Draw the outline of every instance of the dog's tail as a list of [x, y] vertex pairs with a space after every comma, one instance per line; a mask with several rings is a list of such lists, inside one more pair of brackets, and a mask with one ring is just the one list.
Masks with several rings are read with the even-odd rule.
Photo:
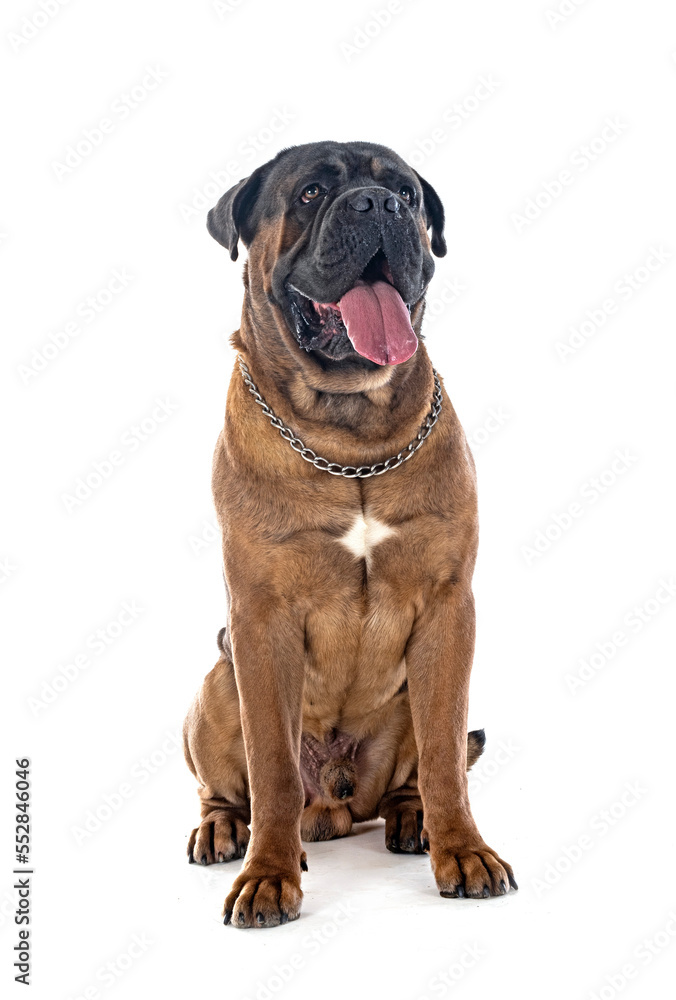
[[486, 738], [484, 729], [472, 731], [468, 733], [467, 746], [467, 771], [473, 766], [482, 754], [485, 747]]

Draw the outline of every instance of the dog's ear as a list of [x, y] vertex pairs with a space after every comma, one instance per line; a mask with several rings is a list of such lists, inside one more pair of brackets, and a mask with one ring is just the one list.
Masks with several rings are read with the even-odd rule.
[[434, 188], [415, 170], [423, 191], [423, 198], [427, 221], [427, 228], [432, 228], [431, 246], [433, 253], [438, 257], [446, 256], [447, 248], [444, 236], [444, 211], [442, 203]]
[[240, 237], [247, 246], [255, 233], [255, 226], [252, 220], [253, 212], [269, 163], [258, 168], [248, 177], [241, 180], [222, 196], [215, 207], [210, 210], [207, 217], [207, 228], [211, 236], [229, 251], [231, 260], [235, 261], [238, 257], [238, 244]]

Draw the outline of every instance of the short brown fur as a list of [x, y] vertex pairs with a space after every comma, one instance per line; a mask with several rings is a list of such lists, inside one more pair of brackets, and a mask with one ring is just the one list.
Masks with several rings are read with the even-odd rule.
[[[469, 807], [466, 772], [483, 750], [483, 733], [467, 734], [468, 686], [474, 646], [474, 604], [471, 587], [478, 537], [475, 469], [465, 437], [445, 389], [440, 419], [419, 453], [395, 471], [365, 481], [333, 477], [301, 460], [263, 416], [235, 367], [229, 386], [225, 422], [214, 455], [213, 492], [223, 536], [224, 571], [229, 600], [228, 625], [219, 637], [221, 658], [206, 678], [185, 722], [185, 756], [200, 785], [201, 822], [189, 840], [190, 859], [206, 864], [247, 855], [224, 906], [225, 918], [236, 926], [270, 926], [298, 916], [302, 897], [300, 880], [306, 857], [300, 842], [346, 835], [354, 823], [384, 816], [387, 847], [398, 852], [428, 852], [441, 895], [494, 896], [515, 885], [510, 866], [482, 841]], [[339, 463], [363, 465], [387, 459], [413, 440], [429, 409], [433, 391], [433, 368], [423, 343], [407, 363], [348, 375], [322, 368], [299, 348], [270, 295], [270, 274], [277, 258], [299, 235], [280, 218], [261, 224], [249, 248], [242, 323], [232, 340], [269, 405], [315, 452]], [[365, 558], [357, 558], [341, 541], [361, 514], [393, 529]], [[318, 775], [315, 785], [300, 772], [301, 749]], [[420, 328], [423, 302], [414, 308], [413, 325]], [[420, 239], [430, 243], [423, 225]]]

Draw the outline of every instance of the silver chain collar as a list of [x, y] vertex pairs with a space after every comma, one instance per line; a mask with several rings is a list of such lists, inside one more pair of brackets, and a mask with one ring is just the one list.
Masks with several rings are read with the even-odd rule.
[[237, 354], [237, 359], [243, 379], [254, 399], [268, 418], [272, 426], [279, 430], [280, 434], [301, 457], [321, 471], [325, 471], [332, 475], [348, 478], [358, 478], [363, 479], [382, 474], [398, 467], [411, 458], [426, 440], [437, 421], [442, 408], [442, 391], [436, 370], [433, 369], [434, 383], [434, 390], [431, 408], [416, 437], [404, 449], [385, 461], [368, 466], [342, 466], [317, 455], [296, 436], [291, 428], [287, 427], [268, 405], [250, 376], [249, 370], [241, 355]]

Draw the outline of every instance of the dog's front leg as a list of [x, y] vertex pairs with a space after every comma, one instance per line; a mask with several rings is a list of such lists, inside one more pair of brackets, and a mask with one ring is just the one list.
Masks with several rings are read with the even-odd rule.
[[300, 885], [301, 865], [304, 861], [300, 837], [300, 819], [305, 802], [299, 764], [303, 682], [303, 622], [295, 619], [289, 609], [276, 605], [274, 599], [240, 595], [231, 607], [231, 634], [236, 678], [239, 693], [251, 799], [251, 837], [242, 871], [235, 881], [224, 907], [224, 922], [240, 927], [261, 927], [281, 924], [299, 917], [302, 896]]
[[511, 868], [482, 839], [470, 809], [466, 771], [468, 698], [470, 674], [474, 649], [475, 619], [473, 597], [469, 586], [459, 583], [432, 599], [418, 616], [406, 650], [406, 659], [410, 701], [419, 756], [419, 788], [423, 804], [424, 820], [423, 838], [427, 838], [433, 871], [441, 895], [478, 897], [501, 894], [516, 886]]

